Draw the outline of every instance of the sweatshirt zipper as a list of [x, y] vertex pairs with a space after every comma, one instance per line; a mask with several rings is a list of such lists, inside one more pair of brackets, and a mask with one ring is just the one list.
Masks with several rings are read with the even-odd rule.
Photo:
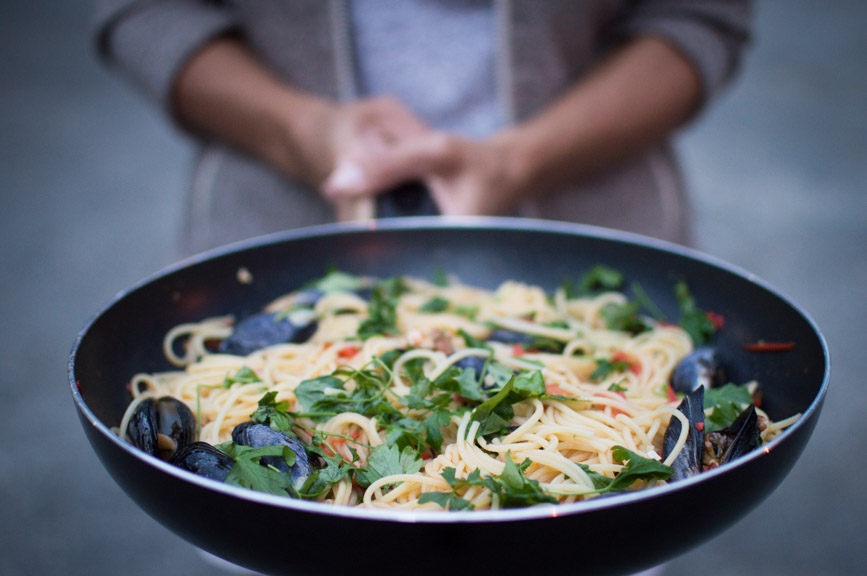
[[497, 43], [494, 50], [495, 66], [495, 88], [503, 126], [513, 125], [517, 119], [514, 94], [512, 28], [513, 22], [511, 0], [493, 0], [495, 35]]
[[330, 0], [330, 5], [332, 33], [332, 41], [337, 89], [337, 98], [341, 101], [351, 101], [358, 97], [353, 61], [353, 52], [350, 34], [350, 20], [348, 0]]

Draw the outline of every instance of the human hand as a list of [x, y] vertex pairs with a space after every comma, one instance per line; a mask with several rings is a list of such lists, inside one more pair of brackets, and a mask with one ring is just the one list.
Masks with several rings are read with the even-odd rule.
[[[330, 129], [333, 164], [331, 172], [322, 184], [322, 191], [334, 207], [339, 220], [354, 219], [373, 216], [372, 197], [388, 188], [377, 186], [377, 176], [383, 164], [387, 164], [393, 148], [401, 146], [404, 142], [431, 132], [431, 128], [399, 101], [390, 97], [375, 97], [336, 107], [332, 116]], [[356, 190], [363, 189], [365, 193], [344, 194], [331, 192], [345, 188]]]
[[414, 137], [408, 137], [381, 150], [368, 158], [371, 162], [365, 165], [343, 165], [344, 174], [337, 173], [325, 183], [324, 194], [335, 202], [367, 197], [409, 181], [421, 181], [428, 187], [441, 213], [445, 215], [485, 215], [506, 213], [515, 205], [521, 193], [519, 165], [515, 164], [508, 136], [499, 135], [485, 140], [472, 140], [441, 132], [425, 131]]

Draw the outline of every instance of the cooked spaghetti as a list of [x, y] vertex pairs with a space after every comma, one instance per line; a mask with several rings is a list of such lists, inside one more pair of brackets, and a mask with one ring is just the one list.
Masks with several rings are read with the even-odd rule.
[[[310, 452], [311, 473], [276, 492], [341, 505], [433, 510], [484, 509], [581, 500], [614, 490], [636, 490], [668, 481], [670, 467], [686, 441], [690, 425], [668, 383], [673, 367], [694, 348], [693, 339], [681, 326], [638, 315], [623, 292], [609, 290], [574, 292], [561, 287], [551, 296], [539, 287], [508, 280], [492, 291], [449, 281], [432, 282], [405, 277], [376, 282], [332, 272], [315, 287], [291, 293], [268, 306], [269, 321], [310, 326], [312, 335], [300, 342], [272, 344], [248, 353], [226, 353], [215, 349], [215, 343], [229, 340], [237, 327], [233, 317], [218, 317], [175, 327], [166, 336], [163, 350], [178, 371], [136, 375], [131, 381], [133, 400], [119, 428], [123, 436], [137, 405], [145, 399], [169, 396], [184, 402], [195, 414], [198, 440], [224, 448], [232, 443], [232, 429], [253, 418], [300, 440]], [[673, 451], [663, 456], [663, 436], [673, 418], [682, 423]], [[765, 426], [761, 439], [773, 438], [789, 421]], [[615, 322], [626, 309], [638, 326]], [[277, 473], [261, 459], [259, 468]]]

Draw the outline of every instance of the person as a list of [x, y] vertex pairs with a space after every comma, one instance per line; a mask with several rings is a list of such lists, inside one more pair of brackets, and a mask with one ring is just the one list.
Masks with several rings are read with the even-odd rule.
[[[508, 215], [566, 220], [622, 229], [689, 244], [689, 203], [670, 140], [677, 129], [698, 116], [734, 77], [750, 37], [749, 0], [590, 0], [578, 3], [568, 0], [272, 0], [259, 2], [190, 0], [101, 0], [96, 7], [96, 45], [103, 61], [139, 87], [179, 128], [195, 137], [201, 149], [193, 175], [184, 232], [186, 250], [193, 252], [259, 234], [332, 221], [417, 213]], [[423, 186], [422, 199], [404, 192], [408, 183]]]

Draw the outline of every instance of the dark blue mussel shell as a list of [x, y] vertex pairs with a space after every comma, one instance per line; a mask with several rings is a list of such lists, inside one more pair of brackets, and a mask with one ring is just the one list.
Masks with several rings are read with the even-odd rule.
[[245, 356], [267, 346], [283, 343], [299, 343], [306, 342], [313, 334], [317, 327], [317, 322], [311, 321], [305, 324], [296, 324], [289, 316], [278, 313], [261, 313], [249, 317], [239, 323], [229, 337], [220, 343], [218, 350], [222, 353]]
[[236, 426], [232, 433], [232, 440], [235, 444], [258, 448], [260, 447], [286, 445], [297, 455], [295, 462], [290, 469], [283, 458], [276, 456], [265, 456], [260, 459], [261, 464], [273, 467], [282, 472], [290, 472], [290, 477], [295, 487], [300, 487], [312, 472], [308, 454], [303, 444], [297, 439], [279, 431], [274, 430], [266, 425], [248, 421]]
[[177, 450], [189, 444], [195, 440], [197, 427], [195, 417], [187, 405], [173, 397], [165, 396], [158, 399], [147, 398], [140, 403], [131, 417], [127, 429], [127, 434], [133, 444], [149, 454], [166, 460]]
[[[673, 472], [670, 481], [685, 479], [700, 473], [702, 469], [702, 457], [704, 442], [704, 387], [701, 386], [684, 397], [677, 409], [686, 415], [691, 425], [684, 447], [672, 463]], [[663, 461], [671, 454], [680, 436], [682, 427], [680, 419], [672, 416], [663, 440]]]
[[205, 442], [193, 442], [180, 449], [169, 459], [169, 463], [183, 469], [204, 477], [222, 482], [224, 482], [235, 463], [233, 459], [216, 448]]
[[305, 308], [313, 308], [316, 304], [324, 295], [324, 291], [314, 288], [298, 291], [295, 295], [292, 304], [294, 307]]
[[755, 405], [751, 405], [744, 409], [728, 428], [707, 434], [708, 441], [715, 457], [721, 465], [733, 460], [755, 449], [762, 443]]
[[467, 369], [471, 368], [474, 369], [477, 377], [482, 374], [485, 365], [488, 360], [486, 357], [480, 356], [467, 356], [454, 363], [454, 366], [463, 369]]
[[487, 340], [510, 344], [514, 344], [531, 345], [534, 341], [534, 337], [525, 333], [506, 329], [496, 329], [488, 336]]
[[707, 389], [723, 386], [726, 382], [726, 372], [718, 351], [714, 348], [708, 347], [698, 347], [678, 362], [671, 374], [670, 383], [675, 393], [688, 394], [702, 385]]

